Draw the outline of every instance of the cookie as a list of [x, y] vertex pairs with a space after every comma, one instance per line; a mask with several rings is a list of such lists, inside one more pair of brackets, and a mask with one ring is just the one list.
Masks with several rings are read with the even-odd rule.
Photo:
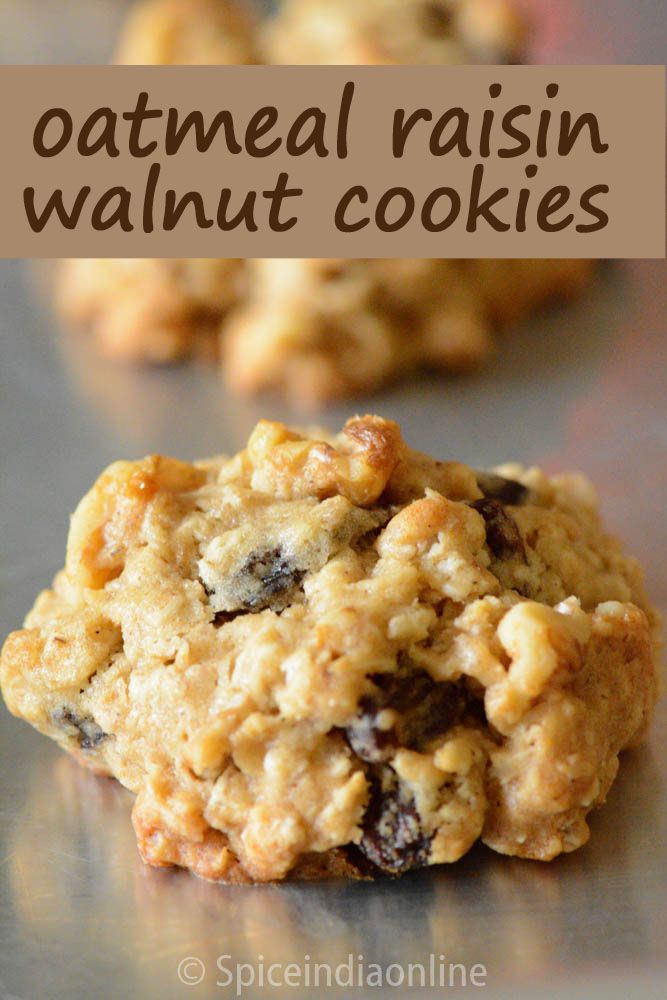
[[472, 370], [488, 359], [494, 352], [494, 332], [524, 318], [535, 307], [553, 299], [571, 299], [585, 287], [593, 269], [589, 261], [573, 260], [284, 259], [251, 260], [247, 280], [249, 291], [246, 304], [232, 311], [225, 326], [222, 348], [223, 364], [228, 384], [236, 391], [249, 394], [271, 390], [306, 408], [377, 388], [411, 372], [425, 368], [457, 372]]
[[59, 312], [68, 324], [93, 330], [101, 354], [111, 359], [128, 362], [161, 364], [174, 362], [192, 356], [203, 356], [217, 360], [219, 356], [219, 330], [222, 319], [237, 302], [243, 266], [241, 261], [230, 259], [91, 259], [65, 260], [60, 274], [57, 291]]
[[[195, 354], [218, 358], [219, 327], [223, 318], [238, 299], [242, 261], [231, 259], [92, 259], [65, 261], [58, 283], [58, 310], [68, 323], [93, 329], [102, 354], [110, 358], [134, 362], [169, 363]], [[116, 62], [129, 65], [161, 65], [250, 64], [258, 62], [257, 26], [247, 6], [226, 0], [145, 0], [131, 9], [117, 48]]]
[[129, 65], [223, 65], [252, 64], [260, 61], [256, 37], [257, 23], [248, 4], [234, 0], [142, 0], [130, 10], [116, 52], [116, 62]]
[[[228, 382], [240, 392], [277, 391], [308, 406], [371, 390], [415, 369], [469, 370], [482, 364], [494, 351], [494, 331], [524, 318], [536, 307], [552, 299], [576, 296], [589, 282], [593, 265], [585, 260], [303, 260], [254, 260], [248, 282], [249, 303], [231, 314], [222, 346]], [[289, 64], [453, 65], [471, 63], [510, 63], [518, 61], [524, 48], [527, 26], [509, 0], [368, 0], [284, 0], [277, 17], [264, 29], [264, 50], [269, 62]]]
[[265, 49], [270, 62], [288, 64], [450, 65], [473, 63], [497, 64], [518, 61], [523, 51], [526, 38], [525, 24], [512, 0], [364, 0], [363, 4], [354, 0], [284, 0], [276, 19], [268, 24], [265, 34]]
[[[238, 392], [278, 391], [305, 407], [370, 390], [417, 368], [472, 369], [492, 353], [495, 329], [521, 319], [549, 298], [575, 296], [590, 278], [591, 264], [585, 261], [539, 260], [432, 261], [408, 260], [225, 260], [71, 261], [61, 280], [60, 307], [67, 320], [93, 329], [106, 356], [135, 361], [170, 362], [198, 352], [216, 356], [220, 343], [228, 383]], [[516, 62], [525, 37], [524, 24], [508, 0], [330, 0], [286, 0], [276, 17], [259, 26], [228, 0], [151, 0], [135, 9], [119, 47], [118, 60], [130, 63], [415, 63]]]
[[485, 472], [411, 451], [394, 422], [367, 416], [350, 419], [339, 436], [291, 431], [281, 424], [261, 421], [239, 455], [191, 464], [160, 456], [110, 466], [82, 501], [72, 519], [65, 568], [38, 598], [22, 630], [9, 635], [0, 658], [0, 679], [7, 706], [92, 770], [114, 776], [137, 795], [132, 818], [141, 854], [150, 865], [181, 865], [206, 878], [241, 882], [341, 875], [369, 878], [457, 860], [479, 839], [503, 853], [546, 861], [587, 842], [587, 814], [604, 801], [618, 769], [618, 753], [643, 736], [656, 698], [657, 619], [645, 596], [640, 568], [601, 527], [591, 486], [580, 476], [555, 476], [513, 465]]

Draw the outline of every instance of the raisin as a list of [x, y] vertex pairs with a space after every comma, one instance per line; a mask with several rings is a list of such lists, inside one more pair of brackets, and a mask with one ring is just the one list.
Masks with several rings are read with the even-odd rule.
[[378, 774], [371, 776], [369, 800], [362, 822], [362, 836], [359, 846], [360, 851], [370, 862], [383, 872], [393, 875], [398, 875], [411, 869], [428, 864], [431, 838], [424, 834], [414, 799], [390, 767], [381, 767]]
[[284, 597], [287, 593], [300, 584], [305, 572], [295, 566], [285, 555], [280, 547], [276, 547], [260, 552], [255, 552], [250, 555], [237, 574], [238, 587], [243, 596], [243, 604], [248, 610], [256, 611], [274, 604], [276, 598]]
[[[306, 571], [294, 566], [278, 547], [251, 554], [227, 583], [230, 607], [225, 610], [216, 612], [214, 625], [224, 625], [240, 612], [257, 611], [270, 607], [277, 611], [282, 609], [289, 602], [292, 592], [302, 581]], [[206, 583], [199, 577], [200, 582], [207, 597], [215, 604], [218, 595], [215, 588]]]
[[357, 757], [369, 763], [387, 761], [398, 747], [397, 737], [394, 726], [387, 730], [380, 728], [378, 724], [378, 715], [381, 710], [375, 706], [372, 697], [363, 697], [360, 702], [361, 711], [352, 723], [346, 728], [345, 733], [348, 743]]
[[208, 583], [201, 576], [197, 577], [210, 603], [216, 608], [214, 623], [217, 627], [230, 621], [240, 613], [255, 612], [270, 607], [277, 611], [283, 609], [292, 598], [294, 589], [300, 584], [307, 570], [297, 566], [286, 556], [281, 548], [277, 546], [263, 550], [251, 552], [237, 570], [227, 578], [222, 586]]
[[[396, 673], [377, 674], [369, 676], [377, 690], [371, 695], [364, 696], [360, 701], [360, 712], [346, 730], [346, 737], [351, 748], [360, 759], [370, 763], [386, 762], [399, 747], [420, 750], [432, 739], [448, 730], [462, 715], [466, 705], [466, 697], [462, 686], [449, 682], [435, 682], [427, 672], [414, 666], [404, 657]], [[397, 720], [388, 728], [381, 728], [379, 715], [388, 708], [397, 713]]]
[[530, 491], [527, 487], [520, 483], [491, 472], [480, 471], [476, 473], [477, 483], [486, 499], [497, 500], [506, 505], [517, 506], [525, 503], [528, 499]]
[[527, 561], [524, 543], [517, 524], [498, 500], [484, 498], [471, 503], [472, 508], [482, 515], [486, 525], [486, 538], [488, 547], [497, 559], [507, 559], [518, 556]]
[[224, 625], [232, 621], [239, 616], [239, 612], [229, 612], [221, 611], [214, 614], [212, 625], [216, 628], [220, 628]]
[[84, 750], [91, 750], [96, 748], [105, 740], [109, 738], [109, 734], [105, 733], [91, 716], [80, 717], [68, 706], [62, 706], [53, 713], [52, 718], [55, 723], [69, 733], [69, 735], [77, 737], [80, 748]]

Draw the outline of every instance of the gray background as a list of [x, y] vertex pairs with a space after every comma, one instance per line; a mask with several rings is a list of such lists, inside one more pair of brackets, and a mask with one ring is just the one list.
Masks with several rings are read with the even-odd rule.
[[[667, 993], [667, 813], [666, 804], [667, 714], [662, 704], [648, 745], [626, 756], [607, 806], [593, 818], [590, 844], [548, 866], [508, 859], [478, 848], [454, 867], [408, 876], [399, 883], [238, 888], [208, 885], [180, 872], [150, 871], [138, 859], [129, 822], [130, 796], [116, 784], [87, 775], [42, 738], [0, 710], [0, 997], [34, 998], [223, 996], [216, 986], [215, 957], [227, 953], [236, 961], [297, 961], [308, 953], [314, 961], [343, 962], [350, 951], [371, 961], [423, 962], [431, 951], [450, 960], [487, 965], [489, 985], [482, 995], [497, 998], [663, 998]], [[400, 420], [408, 440], [419, 448], [479, 465], [517, 458], [555, 469], [584, 468], [601, 491], [606, 519], [645, 563], [650, 594], [667, 611], [667, 366], [665, 262], [638, 262], [603, 267], [593, 289], [576, 305], [547, 314], [503, 337], [495, 363], [477, 375], [462, 380], [430, 377], [316, 415], [336, 427], [354, 410], [373, 410]], [[0, 262], [0, 538], [0, 632], [17, 627], [36, 594], [63, 562], [68, 514], [101, 469], [115, 458], [161, 451], [187, 457], [237, 449], [257, 418], [303, 419], [275, 401], [243, 402], [227, 396], [216, 371], [196, 365], [162, 371], [129, 369], [100, 362], [86, 338], [58, 334], [47, 304], [50, 266]], [[664, 59], [666, 18], [663, 0], [609, 0], [604, 4], [562, 1], [548, 6], [535, 39], [535, 57], [546, 62], [657, 62]], [[6, 62], [103, 61], [121, 4], [112, 0], [0, 2], [0, 59]], [[175, 973], [180, 960], [193, 954], [208, 968], [201, 986], [181, 986]], [[244, 996], [313, 996], [314, 991], [264, 989]]]

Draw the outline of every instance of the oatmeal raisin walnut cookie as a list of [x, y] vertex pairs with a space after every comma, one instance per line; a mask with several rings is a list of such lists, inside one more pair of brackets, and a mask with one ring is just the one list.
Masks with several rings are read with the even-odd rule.
[[192, 356], [217, 359], [219, 355], [219, 329], [222, 318], [237, 302], [242, 274], [242, 261], [228, 259], [90, 259], [65, 260], [60, 273], [57, 291], [59, 312], [68, 323], [93, 330], [100, 353], [111, 359], [136, 363], [164, 364]]
[[223, 363], [228, 383], [239, 393], [277, 392], [306, 407], [374, 389], [416, 369], [428, 368], [458, 371], [473, 369], [489, 357], [494, 349], [494, 331], [522, 319], [535, 307], [552, 299], [574, 297], [588, 282], [592, 269], [591, 262], [579, 260], [291, 259], [260, 259], [249, 262], [247, 298], [228, 316], [222, 341]]
[[129, 65], [223, 65], [252, 64], [259, 61], [259, 50], [256, 36], [258, 27], [249, 4], [235, 0], [141, 0], [130, 11], [116, 49], [116, 62]]
[[[460, 371], [479, 365], [492, 353], [495, 329], [519, 320], [549, 298], [574, 296], [588, 281], [592, 267], [587, 261], [531, 260], [434, 261], [430, 260], [256, 260], [247, 266], [240, 260], [151, 260], [68, 261], [60, 285], [61, 312], [72, 322], [93, 328], [102, 350], [111, 357], [135, 361], [168, 362], [199, 353], [215, 356], [220, 346], [228, 382], [238, 392], [278, 391], [304, 407], [373, 389], [414, 369], [426, 367]], [[226, 0], [147, 0], [132, 12], [118, 50], [118, 61], [129, 63], [253, 63], [444, 64], [515, 61], [523, 46], [524, 24], [508, 0], [286, 0], [275, 17], [258, 27], [244, 8]]]
[[[92, 329], [102, 352], [111, 358], [135, 362], [166, 363], [193, 355], [218, 358], [219, 324], [239, 297], [244, 262], [234, 259], [93, 259], [72, 259], [63, 263], [57, 294], [59, 310], [68, 323]], [[255, 21], [246, 5], [229, 0], [144, 0], [131, 9], [117, 48], [115, 62], [128, 65], [205, 65], [252, 64], [259, 61]]]
[[579, 476], [546, 477], [537, 470], [508, 465], [490, 472], [432, 459], [407, 447], [396, 423], [367, 415], [349, 420], [341, 434], [300, 433], [263, 420], [239, 455], [191, 464], [159, 456], [111, 465], [81, 502], [72, 519], [65, 568], [38, 598], [22, 629], [8, 636], [0, 660], [0, 680], [7, 706], [96, 772], [114, 776], [137, 795], [133, 818], [141, 855], [152, 865], [183, 865], [205, 878], [239, 882], [305, 877], [398, 875], [414, 867], [455, 861], [480, 838], [499, 852], [547, 860], [588, 840], [587, 813], [603, 802], [618, 768], [618, 753], [644, 733], [656, 698], [657, 621], [644, 593], [640, 569], [601, 528], [591, 487]]
[[284, 0], [275, 19], [265, 29], [265, 49], [270, 61], [275, 63], [400, 65], [405, 64], [441, 65], [475, 63], [500, 63], [517, 61], [522, 54], [526, 32], [524, 22], [511, 0], [364, 0]]

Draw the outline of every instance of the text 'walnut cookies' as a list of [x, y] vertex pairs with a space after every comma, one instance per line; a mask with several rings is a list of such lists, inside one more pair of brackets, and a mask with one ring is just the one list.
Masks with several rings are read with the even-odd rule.
[[65, 567], [3, 647], [0, 678], [7, 706], [99, 774], [113, 775], [137, 795], [133, 816], [140, 852], [151, 865], [181, 865], [206, 878], [242, 882], [333, 875], [372, 876], [458, 860], [479, 838], [501, 853], [546, 860], [586, 843], [588, 812], [603, 802], [618, 770], [618, 753], [643, 735], [656, 699], [657, 620], [645, 597], [639, 566], [601, 529], [591, 486], [579, 476], [548, 477], [514, 465], [483, 473], [456, 462], [439, 462], [409, 449], [392, 421], [370, 416], [349, 420], [340, 436], [294, 433], [279, 423], [260, 422], [240, 455], [192, 464], [158, 456], [111, 465], [83, 500], [72, 520]]
[[[239, 392], [275, 391], [306, 407], [373, 389], [422, 366], [458, 371], [477, 366], [492, 354], [494, 330], [519, 320], [549, 299], [574, 297], [590, 279], [592, 263], [580, 260], [254, 260], [69, 260], [62, 276], [59, 295], [61, 310], [69, 321], [92, 328], [105, 355], [118, 359], [165, 363], [195, 354], [222, 355], [227, 382]], [[275, 16], [260, 23], [246, 7], [227, 0], [147, 0], [132, 11], [118, 51], [118, 62], [137, 64], [309, 64], [440, 65], [517, 62], [524, 47], [525, 28], [511, 0], [297, 0], [285, 0]]]

